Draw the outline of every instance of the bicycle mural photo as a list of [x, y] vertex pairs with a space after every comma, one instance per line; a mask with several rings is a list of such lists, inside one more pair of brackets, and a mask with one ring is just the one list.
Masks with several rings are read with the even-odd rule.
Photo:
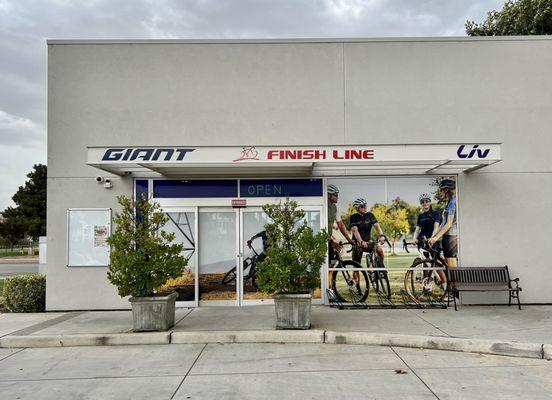
[[443, 306], [448, 294], [446, 269], [457, 266], [458, 239], [456, 191], [456, 178], [448, 176], [428, 177], [344, 178], [329, 179], [327, 187], [328, 205], [328, 230], [330, 234], [329, 252], [328, 295], [330, 302], [360, 305], [396, 306], [400, 304], [413, 307], [430, 305]]

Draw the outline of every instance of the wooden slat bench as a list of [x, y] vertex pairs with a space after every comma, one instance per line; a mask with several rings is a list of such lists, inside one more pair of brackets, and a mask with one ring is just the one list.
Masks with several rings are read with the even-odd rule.
[[455, 310], [457, 310], [457, 304], [456, 299], [460, 292], [489, 292], [504, 291], [509, 293], [509, 307], [513, 299], [517, 299], [518, 307], [521, 311], [519, 293], [522, 289], [519, 286], [519, 278], [514, 279], [510, 279], [509, 271], [507, 266], [502, 267], [461, 267], [451, 268], [447, 271], [449, 279], [451, 296], [453, 296]]

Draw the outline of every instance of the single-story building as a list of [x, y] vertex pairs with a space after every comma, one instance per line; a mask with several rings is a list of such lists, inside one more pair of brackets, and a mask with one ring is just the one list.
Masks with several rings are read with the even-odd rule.
[[[548, 248], [551, 231], [552, 170], [548, 152], [552, 147], [552, 38], [534, 37], [331, 39], [185, 40], [48, 40], [48, 125], [47, 310], [122, 309], [131, 306], [106, 279], [110, 251], [106, 241], [111, 231], [113, 214], [118, 210], [116, 195], [145, 195], [159, 203], [170, 219], [165, 229], [174, 232], [190, 262], [182, 277], [168, 283], [179, 295], [178, 304], [191, 306], [260, 304], [271, 300], [255, 287], [250, 261], [263, 247], [261, 233], [266, 220], [261, 205], [292, 197], [306, 211], [306, 222], [315, 230], [327, 228], [332, 235], [341, 236], [336, 223], [355, 213], [355, 200], [363, 199], [392, 244], [383, 246], [386, 268], [390, 268], [393, 290], [400, 291], [402, 274], [418, 254], [416, 248], [401, 245], [411, 240], [422, 212], [418, 200], [425, 195], [440, 216], [448, 201], [439, 194], [439, 183], [444, 179], [455, 181], [455, 232], [458, 247], [452, 256], [460, 266], [508, 265], [512, 276], [520, 277], [523, 303], [552, 303], [546, 275], [550, 268]], [[506, 294], [462, 296], [463, 303], [505, 303]], [[325, 289], [331, 286], [331, 274], [324, 265], [317, 302], [327, 302]]]

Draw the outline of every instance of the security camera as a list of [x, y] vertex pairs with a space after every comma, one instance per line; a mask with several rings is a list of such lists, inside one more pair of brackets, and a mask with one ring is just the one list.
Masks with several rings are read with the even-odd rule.
[[103, 176], [96, 176], [95, 180], [96, 180], [97, 183], [101, 183], [105, 181], [104, 180]]
[[112, 188], [112, 184], [110, 179], [109, 178], [105, 178], [104, 187], [105, 188]]

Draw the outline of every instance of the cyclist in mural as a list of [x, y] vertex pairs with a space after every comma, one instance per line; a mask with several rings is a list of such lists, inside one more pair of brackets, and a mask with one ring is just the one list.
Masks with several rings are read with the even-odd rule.
[[252, 248], [252, 243], [255, 239], [260, 238], [261, 238], [262, 242], [263, 251], [259, 254], [256, 260], [257, 264], [265, 259], [266, 259], [269, 244], [268, 243], [268, 238], [266, 230], [264, 230], [260, 232], [251, 237], [246, 243], [249, 248]]
[[[353, 207], [356, 211], [356, 214], [351, 215], [349, 224], [352, 232], [352, 236], [362, 249], [366, 249], [369, 247], [371, 240], [371, 230], [373, 226], [378, 234], [378, 239], [381, 245], [385, 242], [386, 237], [381, 227], [373, 213], [367, 211], [367, 202], [362, 198], [358, 198], [353, 203]], [[354, 251], [352, 255], [353, 260], [359, 263], [361, 263], [363, 252]], [[384, 256], [383, 250], [380, 245], [376, 245], [376, 249], [383, 262]]]
[[352, 240], [342, 219], [341, 213], [337, 210], [337, 205], [339, 197], [339, 189], [334, 185], [329, 184], [327, 188], [328, 208], [328, 230], [330, 235], [328, 248], [329, 250], [329, 260], [331, 262], [336, 260], [336, 253], [341, 252], [341, 247], [336, 239], [333, 235], [333, 230], [336, 223], [339, 230], [350, 244]]
[[[424, 193], [419, 196], [419, 200], [422, 210], [422, 211], [418, 216], [415, 230], [413, 236], [413, 244], [417, 245], [419, 252], [422, 245], [423, 240], [431, 238], [439, 229], [442, 220], [440, 212], [438, 210], [434, 210], [431, 204], [431, 195]], [[446, 278], [443, 271], [437, 271], [441, 282], [446, 282]], [[432, 248], [438, 251], [440, 250], [440, 242], [436, 242], [432, 244]], [[427, 259], [429, 258], [429, 252], [423, 251], [423, 257]]]
[[[418, 216], [412, 242], [420, 248], [419, 239], [430, 238], [437, 232], [441, 223], [441, 216], [439, 211], [433, 209], [431, 202], [431, 195], [424, 193], [418, 197], [422, 210], [422, 211]], [[435, 243], [434, 248], [438, 247], [438, 243]]]
[[457, 251], [458, 247], [457, 234], [457, 207], [455, 191], [456, 189], [456, 184], [454, 180], [450, 179], [443, 179], [439, 184], [439, 189], [443, 197], [447, 202], [442, 214], [442, 218], [441, 223], [438, 229], [429, 240], [430, 245], [433, 245], [441, 239], [441, 243], [444, 257], [445, 257], [449, 268], [457, 266]]

